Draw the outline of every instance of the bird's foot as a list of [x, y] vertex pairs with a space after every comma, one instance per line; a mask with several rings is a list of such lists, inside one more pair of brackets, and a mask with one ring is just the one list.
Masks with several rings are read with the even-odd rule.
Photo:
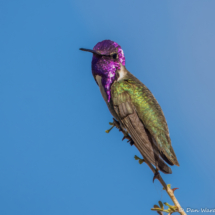
[[116, 120], [113, 118], [113, 124], [119, 131], [123, 131], [123, 129], [121, 127], [120, 123]]
[[135, 143], [134, 142], [127, 132], [123, 133], [124, 134], [124, 138], [123, 136], [122, 141], [125, 139], [129, 140], [126, 142], [129, 142], [131, 146]]
[[155, 179], [159, 179], [160, 175], [161, 174], [157, 171], [160, 171], [156, 168], [153, 179], [153, 184]]
[[113, 118], [113, 122], [109, 122], [110, 125], [112, 125], [112, 127], [104, 132], [108, 133], [115, 127], [124, 134], [124, 138], [123, 136], [122, 140], [127, 139], [131, 146], [135, 143], [134, 142], [128, 133], [129, 132], [127, 132], [123, 129], [118, 121]]
[[127, 132], [123, 129], [122, 128], [119, 122], [117, 121], [113, 118], [113, 125], [114, 123], [115, 127], [119, 129], [119, 131], [120, 131], [124, 134], [124, 138], [123, 136], [122, 141], [125, 139], [129, 140], [126, 142], [129, 142], [131, 146], [135, 143], [134, 142], [130, 136], [129, 136], [128, 132]]

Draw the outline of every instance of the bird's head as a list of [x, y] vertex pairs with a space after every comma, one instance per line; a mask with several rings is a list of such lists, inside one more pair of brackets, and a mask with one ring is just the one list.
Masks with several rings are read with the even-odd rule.
[[125, 59], [123, 51], [120, 45], [119, 46], [116, 42], [109, 40], [102, 40], [104, 41], [98, 43], [94, 46], [93, 50], [81, 48], [80, 50], [85, 51], [87, 51], [93, 53], [92, 64], [92, 72], [95, 79], [96, 79], [96, 75], [101, 76], [102, 84], [104, 88], [107, 95], [108, 101], [109, 103], [111, 94], [110, 96], [111, 88], [110, 90], [111, 85], [116, 79], [116, 71], [121, 69], [122, 66], [125, 66]]

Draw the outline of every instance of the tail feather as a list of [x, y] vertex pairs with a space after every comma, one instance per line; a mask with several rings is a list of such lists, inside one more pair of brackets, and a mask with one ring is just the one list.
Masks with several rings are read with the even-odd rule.
[[156, 161], [157, 166], [155, 167], [158, 167], [163, 173], [168, 174], [172, 174], [172, 170], [171, 169], [165, 162], [166, 162], [170, 165], [173, 165], [166, 157], [164, 154], [161, 154], [158, 148], [156, 143], [148, 130], [146, 128], [146, 132], [151, 143], [153, 147]]
[[163, 173], [168, 174], [172, 174], [172, 171], [170, 167], [160, 158], [158, 161], [158, 167]]

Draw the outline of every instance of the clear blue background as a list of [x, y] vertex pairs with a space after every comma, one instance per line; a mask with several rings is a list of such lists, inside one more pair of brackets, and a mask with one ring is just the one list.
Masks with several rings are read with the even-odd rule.
[[209, 0], [167, 0], [143, 0], [133, 1], [121, 0], [117, 1], [85, 0], [74, 1], [68, 0], [45, 0], [29, 1], [1, 0], [0, 5], [0, 151], [0, 215], [68, 215], [72, 214], [83, 215], [90, 214], [97, 215], [124, 214], [157, 214], [149, 209], [160, 200], [173, 204], [158, 181], [152, 183], [152, 172], [145, 164], [140, 165], [134, 159], [135, 154], [140, 155], [135, 147], [131, 147], [126, 141], [121, 141], [123, 135], [114, 129], [109, 135], [105, 133], [112, 118], [91, 74], [91, 54], [79, 51], [78, 48], [92, 48], [96, 43], [105, 39], [112, 39], [121, 45], [125, 53], [127, 69], [142, 81], [153, 93], [162, 107], [168, 123], [173, 146], [181, 166], [173, 168], [173, 175], [163, 175], [166, 182], [179, 189], [175, 193], [183, 208], [215, 208], [215, 165], [214, 158], [215, 84], [215, 0]]

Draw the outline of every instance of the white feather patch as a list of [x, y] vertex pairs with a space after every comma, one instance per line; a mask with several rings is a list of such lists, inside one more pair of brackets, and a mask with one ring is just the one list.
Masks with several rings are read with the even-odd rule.
[[120, 70], [118, 70], [119, 76], [117, 80], [118, 81], [122, 80], [125, 76], [126, 75], [126, 71], [124, 66], [121, 64], [120, 66]]

